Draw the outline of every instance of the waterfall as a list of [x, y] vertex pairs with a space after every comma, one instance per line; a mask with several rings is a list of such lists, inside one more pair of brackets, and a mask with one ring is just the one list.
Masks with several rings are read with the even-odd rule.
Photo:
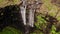
[[32, 27], [34, 27], [34, 11], [35, 10], [31, 9], [29, 11], [29, 25]]
[[24, 7], [20, 7], [21, 11], [22, 18], [23, 20], [23, 24], [26, 25], [26, 9]]
[[20, 6], [21, 13], [23, 21], [23, 24], [26, 25], [26, 0], [22, 0], [23, 4], [22, 2], [22, 6]]

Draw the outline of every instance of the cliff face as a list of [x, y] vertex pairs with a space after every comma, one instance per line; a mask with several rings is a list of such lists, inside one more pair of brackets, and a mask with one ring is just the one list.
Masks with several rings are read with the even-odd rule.
[[[47, 13], [48, 12], [48, 15], [52, 16], [52, 17], [56, 17], [59, 22], [56, 23], [56, 25], [59, 27], [60, 26], [60, 0], [27, 0], [27, 4], [28, 4], [29, 10], [30, 8], [36, 7], [35, 9], [36, 9], [36, 13], [35, 14], [39, 15], [37, 17], [38, 17], [38, 19], [36, 19], [38, 22], [37, 23], [40, 24], [39, 26], [37, 25], [40, 28], [40, 25], [42, 26], [42, 31], [44, 28], [43, 28], [47, 24], [43, 23], [45, 21], [41, 20], [42, 18], [40, 18], [41, 16], [40, 16], [40, 13], [44, 14], [44, 15], [42, 15], [44, 17]], [[17, 4], [17, 5], [20, 4], [22, 1], [19, 0], [0, 0], [0, 7], [4, 7], [8, 5], [14, 5], [14, 4]], [[45, 25], [41, 25], [41, 22]], [[31, 5], [34, 5], [33, 7], [31, 7]], [[36, 1], [38, 2], [36, 3]], [[36, 5], [34, 5], [36, 3]], [[49, 17], [47, 19], [49, 18], [50, 19]], [[52, 21], [52, 19], [51, 20]], [[42, 21], [40, 22], [40, 21]], [[39, 4], [38, 4], [39, 3]], [[27, 8], [28, 9], [28, 8]], [[36, 25], [35, 25], [36, 26]], [[49, 25], [48, 25], [49, 26]], [[48, 30], [49, 31], [49, 30]]]

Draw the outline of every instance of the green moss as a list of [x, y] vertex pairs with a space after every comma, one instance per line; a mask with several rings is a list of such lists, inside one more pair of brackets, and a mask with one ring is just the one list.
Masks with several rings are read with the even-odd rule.
[[37, 16], [37, 23], [36, 21], [35, 25], [37, 29], [43, 29], [41, 28], [45, 27], [46, 23], [45, 25], [46, 21], [40, 16]]
[[0, 34], [22, 34], [22, 32], [14, 28], [10, 27], [6, 27], [6, 29], [5, 27], [1, 33], [0, 31]]
[[58, 19], [56, 20], [60, 20], [60, 16], [56, 18]]

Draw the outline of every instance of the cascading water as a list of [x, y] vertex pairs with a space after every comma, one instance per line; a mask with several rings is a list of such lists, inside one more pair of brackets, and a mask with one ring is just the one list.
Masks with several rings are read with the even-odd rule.
[[21, 11], [22, 18], [23, 20], [23, 24], [26, 25], [26, 9], [24, 7], [20, 7]]
[[34, 27], [34, 13], [33, 9], [30, 9], [29, 12], [29, 25], [32, 27]]
[[26, 0], [22, 0], [22, 3], [23, 1], [21, 8], [20, 6], [22, 18], [23, 20], [23, 24], [26, 25]]

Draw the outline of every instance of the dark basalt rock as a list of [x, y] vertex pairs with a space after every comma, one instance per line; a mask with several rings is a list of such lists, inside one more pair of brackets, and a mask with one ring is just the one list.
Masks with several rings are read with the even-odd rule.
[[23, 30], [24, 26], [22, 22], [23, 22], [22, 17], [21, 15], [19, 6], [15, 5], [9, 5], [11, 6], [7, 6], [3, 8], [0, 8], [0, 31], [4, 30], [2, 29], [8, 26], [10, 26], [18, 29]]

